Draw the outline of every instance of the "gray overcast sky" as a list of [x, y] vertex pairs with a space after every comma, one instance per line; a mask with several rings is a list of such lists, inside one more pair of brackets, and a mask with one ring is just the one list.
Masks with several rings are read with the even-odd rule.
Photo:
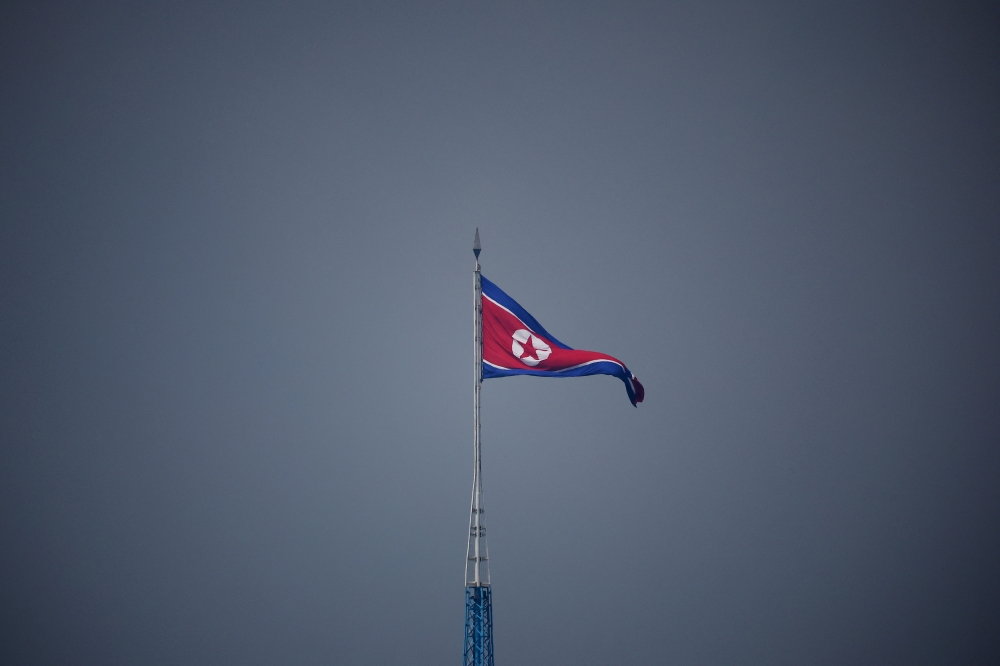
[[487, 380], [483, 390], [484, 473], [492, 569], [497, 664], [981, 664], [1000, 661], [1000, 121], [1000, 14], [991, 3], [465, 3], [5, 3], [0, 13], [0, 654], [3, 664], [457, 664], [461, 657], [463, 574], [472, 466], [472, 234], [481, 229], [484, 272], [568, 345], [617, 355], [644, 381], [647, 401], [633, 410], [617, 378]]

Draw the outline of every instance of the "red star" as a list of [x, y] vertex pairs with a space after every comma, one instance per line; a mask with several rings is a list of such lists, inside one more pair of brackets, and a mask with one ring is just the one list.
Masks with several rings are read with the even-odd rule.
[[534, 348], [531, 341], [533, 339], [529, 336], [528, 340], [520, 345], [525, 349], [520, 359], [531, 359], [534, 352]]

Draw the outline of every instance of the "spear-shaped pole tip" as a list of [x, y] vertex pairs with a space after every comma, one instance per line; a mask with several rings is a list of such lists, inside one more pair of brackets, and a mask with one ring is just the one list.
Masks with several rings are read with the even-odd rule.
[[473, 251], [477, 260], [478, 260], [481, 250], [481, 245], [479, 235], [478, 228], [476, 228], [474, 243], [473, 247]]

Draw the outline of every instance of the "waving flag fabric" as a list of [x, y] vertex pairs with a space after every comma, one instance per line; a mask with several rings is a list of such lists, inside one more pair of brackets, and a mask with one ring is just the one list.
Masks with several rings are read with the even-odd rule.
[[531, 375], [547, 377], [573, 377], [598, 374], [614, 375], [624, 382], [630, 400], [634, 407], [644, 399], [644, 388], [622, 362], [608, 355], [597, 352], [573, 349], [556, 339], [516, 302], [485, 277], [481, 277], [483, 330], [483, 358], [482, 379], [518, 375]]

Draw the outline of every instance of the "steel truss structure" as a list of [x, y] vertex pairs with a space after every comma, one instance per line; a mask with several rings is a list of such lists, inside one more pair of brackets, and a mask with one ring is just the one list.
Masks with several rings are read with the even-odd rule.
[[465, 622], [465, 632], [463, 666], [494, 666], [493, 651], [492, 628], [491, 591], [490, 586], [466, 587]]

